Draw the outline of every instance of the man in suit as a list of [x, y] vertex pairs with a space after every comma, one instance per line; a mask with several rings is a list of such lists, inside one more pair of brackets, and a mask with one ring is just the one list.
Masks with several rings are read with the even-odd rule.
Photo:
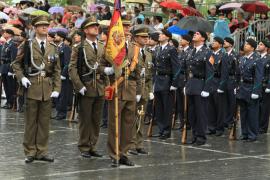
[[192, 140], [187, 143], [191, 143], [189, 144], [203, 145], [206, 143], [207, 117], [207, 102], [209, 95], [210, 90], [210, 86], [209, 82], [212, 78], [213, 70], [212, 65], [214, 62], [211, 51], [206, 47], [205, 43], [208, 38], [206, 33], [203, 31], [199, 31], [194, 34], [193, 38], [194, 48], [191, 54], [187, 58], [186, 64], [187, 68], [186, 72], [188, 77], [184, 92], [188, 95], [188, 109], [189, 119], [192, 129]]
[[56, 105], [57, 114], [55, 118], [57, 120], [61, 120], [66, 119], [68, 104], [69, 97], [68, 97], [70, 93], [69, 92], [72, 87], [71, 81], [69, 79], [68, 70], [68, 66], [70, 61], [71, 53], [71, 49], [69, 46], [65, 45], [64, 41], [67, 35], [63, 32], [62, 31], [58, 31], [55, 36], [54, 42], [58, 45], [58, 49], [60, 58], [61, 70], [61, 85], [62, 85], [60, 94], [58, 99]]
[[214, 59], [213, 69], [214, 69], [213, 77], [210, 81], [210, 95], [208, 99], [208, 133], [209, 135], [214, 134], [217, 136], [219, 136], [223, 135], [224, 130], [225, 110], [226, 107], [224, 102], [226, 101], [226, 95], [225, 93], [226, 83], [228, 79], [228, 62], [226, 58], [225, 54], [222, 49], [222, 47], [224, 43], [223, 39], [217, 36], [215, 36], [212, 45], [212, 51]]
[[51, 98], [58, 98], [61, 89], [60, 70], [60, 64], [59, 57], [56, 45], [46, 41], [49, 24], [48, 17], [44, 16], [39, 16], [33, 19], [32, 23], [35, 28], [36, 34], [35, 38], [27, 42], [28, 48], [23, 48], [19, 50], [16, 60], [12, 66], [16, 76], [26, 90], [26, 100], [25, 123], [25, 130], [23, 144], [26, 157], [25, 162], [30, 163], [37, 160], [52, 162], [55, 161], [53, 157], [48, 156], [48, 147], [49, 129], [51, 110]]
[[[140, 46], [139, 44], [130, 41], [126, 42], [126, 43], [126, 51], [127, 49], [125, 68], [124, 66], [120, 74], [125, 79], [122, 83], [118, 85], [118, 101], [119, 129], [119, 135], [120, 139], [119, 146], [119, 157], [116, 153], [115, 138], [115, 130], [116, 126], [115, 121], [115, 102], [112, 100], [108, 101], [108, 114], [109, 112], [108, 121], [108, 147], [109, 155], [112, 160], [112, 166], [117, 166], [117, 160], [119, 160], [119, 163], [125, 165], [130, 166], [134, 166], [134, 163], [128, 158], [127, 153], [132, 145], [132, 129], [134, 124], [136, 108], [136, 100], [139, 102], [141, 98], [141, 79], [140, 74], [141, 72], [137, 63], [135, 67], [127, 77], [127, 73], [126, 69], [131, 67], [130, 66], [139, 59], [135, 59], [137, 51]], [[113, 84], [115, 81], [115, 73], [113, 67], [106, 67], [104, 70], [107, 75], [109, 76], [110, 84]], [[124, 27], [126, 39], [131, 34], [128, 31], [128, 26]], [[129, 24], [131, 23], [125, 20], [124, 23]]]
[[257, 44], [255, 40], [251, 39], [247, 39], [244, 46], [244, 50], [245, 56], [241, 57], [239, 62], [240, 74], [240, 79], [241, 77], [239, 88], [236, 95], [237, 99], [239, 99], [240, 109], [241, 124], [242, 136], [241, 140], [245, 141], [250, 142], [256, 141], [259, 129], [259, 99], [262, 95], [261, 91], [262, 89], [263, 67], [262, 60], [261, 62], [259, 55], [255, 51]]
[[262, 97], [260, 103], [260, 107], [259, 126], [259, 133], [263, 134], [268, 132], [268, 127], [269, 123], [270, 105], [270, 60], [270, 55], [267, 53], [269, 48], [270, 48], [270, 44], [269, 40], [263, 40], [258, 44], [258, 48], [257, 49], [260, 54], [260, 58], [262, 62], [264, 68], [263, 71], [262, 92]]
[[232, 38], [228, 37], [227, 37], [225, 38], [224, 39], [224, 44], [223, 46], [226, 52], [225, 57], [226, 62], [227, 60], [228, 68], [228, 76], [229, 74], [228, 80], [226, 84], [227, 85], [225, 93], [226, 93], [226, 103], [227, 101], [226, 109], [227, 111], [225, 116], [224, 127], [226, 127], [231, 128], [234, 121], [234, 117], [236, 109], [236, 99], [235, 92], [237, 85], [237, 80], [239, 77], [239, 71], [238, 67], [239, 61], [239, 56], [233, 49], [234, 44], [234, 40]]
[[153, 57], [154, 68], [156, 72], [154, 84], [155, 106], [155, 115], [159, 129], [159, 133], [156, 135], [161, 139], [165, 139], [170, 138], [171, 134], [171, 127], [173, 103], [173, 98], [174, 92], [177, 88], [176, 77], [177, 72], [179, 68], [178, 59], [178, 55], [177, 51], [175, 47], [169, 45], [168, 41], [172, 38], [172, 34], [168, 31], [164, 29], [161, 32], [159, 36], [160, 47], [158, 47]]
[[73, 84], [74, 89], [79, 95], [78, 103], [79, 125], [79, 138], [78, 147], [81, 153], [81, 156], [87, 158], [91, 158], [91, 156], [98, 157], [103, 157], [96, 150], [96, 144], [98, 140], [104, 101], [105, 76], [104, 72], [104, 68], [102, 66], [102, 61], [104, 61], [104, 44], [97, 40], [98, 32], [98, 28], [99, 24], [91, 20], [91, 18], [88, 18], [82, 23], [81, 28], [85, 34], [86, 38], [78, 45], [74, 46], [72, 50], [71, 59], [69, 67], [69, 75]]
[[7, 101], [3, 108], [7, 109], [11, 109], [15, 103], [16, 101], [16, 79], [12, 70], [10, 66], [13, 61], [15, 60], [17, 53], [17, 47], [13, 39], [14, 33], [11, 29], [7, 29], [3, 31], [5, 32], [2, 36], [4, 37], [6, 41], [3, 46], [1, 50], [1, 58], [0, 56], [1, 64], [1, 72], [2, 80], [6, 96]]

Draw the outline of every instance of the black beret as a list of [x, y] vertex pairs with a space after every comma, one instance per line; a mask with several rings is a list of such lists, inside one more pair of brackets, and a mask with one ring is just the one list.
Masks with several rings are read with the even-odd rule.
[[65, 39], [67, 35], [65, 32], [61, 31], [57, 31], [56, 34], [62, 38]]
[[185, 41], [191, 42], [192, 41], [192, 37], [188, 34], [184, 35], [181, 35], [182, 39], [187, 40]]
[[49, 32], [48, 34], [51, 38], [55, 38], [55, 32]]
[[208, 40], [208, 36], [207, 36], [206, 32], [202, 31], [198, 31], [201, 35], [204, 39], [205, 37], [205, 41]]
[[10, 29], [6, 29], [5, 32], [13, 36], [15, 35], [14, 31]]
[[220, 37], [216, 36], [215, 38], [214, 36], [214, 41], [215, 41], [222, 45], [224, 44], [224, 40]]
[[81, 31], [76, 31], [74, 35], [76, 35], [76, 34], [80, 36], [84, 36], [84, 33]]
[[179, 47], [179, 42], [175, 39], [171, 39], [171, 41], [174, 47], [177, 48]]
[[246, 44], [247, 43], [255, 49], [257, 48], [257, 42], [253, 39], [250, 38], [246, 40]]
[[234, 44], [234, 40], [233, 39], [229, 37], [225, 37], [224, 40], [229, 43], [233, 46]]
[[150, 39], [151, 39], [157, 42], [159, 41], [159, 33], [157, 32], [153, 32], [155, 33], [150, 33], [149, 35]]
[[65, 40], [69, 42], [71, 45], [72, 43], [72, 38], [70, 37], [66, 37]]
[[267, 48], [270, 48], [270, 44], [269, 40], [265, 39], [261, 41]]
[[171, 32], [167, 31], [169, 30], [163, 29], [161, 31], [165, 36], [169, 37], [170, 40], [172, 37], [172, 36]]

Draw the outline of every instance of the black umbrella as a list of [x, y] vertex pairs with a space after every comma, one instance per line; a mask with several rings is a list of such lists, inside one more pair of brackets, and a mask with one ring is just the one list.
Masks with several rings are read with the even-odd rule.
[[197, 31], [212, 32], [213, 32], [213, 25], [205, 19], [197, 16], [187, 16], [183, 18], [175, 25], [183, 29], [195, 32]]

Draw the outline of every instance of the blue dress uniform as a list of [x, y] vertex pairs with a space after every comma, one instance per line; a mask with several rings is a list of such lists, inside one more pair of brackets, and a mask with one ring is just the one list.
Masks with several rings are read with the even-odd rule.
[[227, 53], [225, 58], [228, 63], [228, 71], [229, 75], [227, 83], [226, 92], [227, 111], [224, 123], [225, 126], [230, 127], [232, 124], [234, 120], [234, 116], [236, 109], [236, 97], [234, 92], [234, 88], [235, 90], [237, 86], [237, 79], [239, 79], [239, 71], [238, 67], [239, 61], [239, 57], [236, 53], [236, 52], [232, 50], [231, 52]]
[[72, 93], [71, 88], [72, 90], [72, 84], [69, 78], [68, 70], [68, 66], [70, 61], [71, 55], [71, 48], [63, 43], [58, 46], [61, 68], [61, 76], [65, 78], [62, 78], [61, 90], [58, 101], [56, 106], [57, 114], [56, 119], [61, 120], [61, 119], [65, 119], [67, 114], [68, 98], [72, 97]]
[[12, 76], [13, 72], [12, 67], [11, 69], [10, 64], [15, 60], [17, 53], [17, 47], [15, 43], [15, 42], [11, 39], [5, 43], [2, 47], [1, 51], [1, 55], [0, 59], [1, 63], [1, 71], [0, 71], [2, 78], [3, 83], [7, 101], [6, 105], [3, 107], [11, 110], [12, 106], [16, 100], [16, 80], [14, 76]]
[[179, 115], [180, 121], [180, 128], [181, 130], [184, 125], [184, 96], [183, 89], [185, 85], [186, 81], [186, 60], [189, 54], [191, 54], [193, 49], [191, 48], [193, 47], [188, 46], [188, 47], [180, 52], [179, 51], [178, 58], [178, 62], [180, 67], [177, 73], [177, 81], [176, 79], [178, 90], [177, 88], [176, 95], [176, 111], [175, 116], [178, 118]]
[[222, 135], [224, 131], [225, 109], [226, 107], [224, 102], [226, 101], [226, 96], [225, 91], [226, 87], [226, 83], [228, 79], [228, 61], [224, 58], [226, 58], [225, 53], [221, 50], [223, 49], [219, 49], [217, 52], [213, 52], [214, 61], [213, 68], [214, 71], [212, 77], [210, 81], [210, 95], [208, 99], [208, 129], [210, 134], [216, 134], [218, 136]]
[[159, 134], [170, 138], [171, 128], [172, 115], [173, 103], [173, 92], [169, 90], [171, 86], [177, 87], [176, 86], [175, 76], [179, 68], [178, 59], [178, 54], [176, 48], [168, 44], [163, 48], [158, 46], [154, 54], [153, 59], [154, 66], [156, 73], [154, 80], [155, 107], [155, 117], [157, 121], [157, 124], [159, 128]]
[[267, 55], [267, 54], [260, 58], [263, 64], [264, 70], [263, 69], [264, 76], [263, 74], [262, 88], [263, 86], [262, 96], [260, 104], [260, 112], [259, 123], [259, 127], [260, 133], [267, 133], [269, 121], [270, 107], [270, 93], [265, 89], [270, 89], [270, 55]]
[[189, 121], [192, 128], [193, 138], [191, 143], [196, 143], [199, 145], [205, 144], [206, 140], [207, 118], [207, 98], [201, 96], [202, 91], [209, 92], [210, 88], [209, 81], [213, 72], [212, 64], [209, 62], [212, 52], [204, 45], [200, 48], [194, 48], [193, 52], [189, 55], [186, 62], [187, 64], [187, 71], [188, 77], [186, 85], [186, 93], [188, 97], [188, 107]]
[[240, 58], [239, 66], [240, 70], [240, 83], [239, 88], [236, 95], [237, 99], [239, 99], [240, 111], [241, 124], [242, 134], [242, 140], [254, 141], [257, 137], [259, 128], [259, 99], [251, 99], [252, 94], [261, 96], [261, 86], [263, 74], [263, 66], [257, 53], [253, 52], [249, 57], [245, 56]]

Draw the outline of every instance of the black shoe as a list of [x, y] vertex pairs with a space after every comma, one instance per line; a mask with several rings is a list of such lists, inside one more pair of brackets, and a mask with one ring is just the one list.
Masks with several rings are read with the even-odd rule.
[[192, 140], [186, 141], [185, 145], [186, 144], [191, 144], [189, 145], [194, 144], [196, 143], [196, 138], [192, 138]]
[[142, 148], [137, 148], [136, 150], [138, 154], [148, 155], [147, 154], [149, 153], [147, 151]]
[[119, 161], [120, 164], [128, 166], [134, 166], [135, 164], [125, 156], [122, 156]]
[[54, 158], [47, 155], [42, 156], [35, 159], [39, 161], [53, 162], [54, 162]]
[[23, 108], [21, 107], [19, 107], [17, 111], [17, 112], [22, 113], [24, 112]]
[[57, 116], [53, 119], [58, 120], [63, 120], [67, 118], [64, 116]]
[[244, 141], [248, 140], [248, 137], [243, 136], [239, 138], [241, 139], [240, 140]]
[[260, 129], [259, 132], [259, 134], [266, 134], [267, 132], [267, 130]]
[[205, 133], [208, 135], [212, 135], [216, 134], [216, 131], [214, 130], [209, 130]]
[[137, 150], [132, 149], [128, 150], [128, 154], [134, 155], [138, 155], [138, 152], [136, 151]]
[[94, 157], [104, 157], [96, 151], [90, 151], [89, 154]]
[[35, 158], [32, 156], [27, 156], [25, 159], [25, 163], [32, 163], [33, 162]]
[[199, 146], [206, 144], [205, 143], [205, 141], [198, 141], [198, 140], [194, 143]]
[[7, 104], [1, 107], [4, 109], [11, 109], [13, 107], [9, 104]]
[[170, 139], [170, 134], [163, 134], [163, 135], [159, 137], [159, 139], [164, 140], [168, 139], [169, 137]]
[[218, 136], [222, 136], [223, 134], [223, 132], [221, 131], [217, 131], [215, 135]]
[[117, 160], [112, 158], [112, 160], [111, 164], [112, 162], [111, 167], [119, 167], [120, 165], [119, 160], [117, 164]]
[[161, 137], [163, 135], [160, 133], [156, 134], [155, 134], [150, 137]]
[[107, 129], [107, 124], [105, 123], [103, 123], [100, 127], [105, 129], [106, 127]]
[[248, 138], [245, 142], [254, 142], [258, 140], [256, 138], [252, 139]]
[[91, 154], [88, 152], [81, 152], [81, 156], [85, 158], [91, 158]]

